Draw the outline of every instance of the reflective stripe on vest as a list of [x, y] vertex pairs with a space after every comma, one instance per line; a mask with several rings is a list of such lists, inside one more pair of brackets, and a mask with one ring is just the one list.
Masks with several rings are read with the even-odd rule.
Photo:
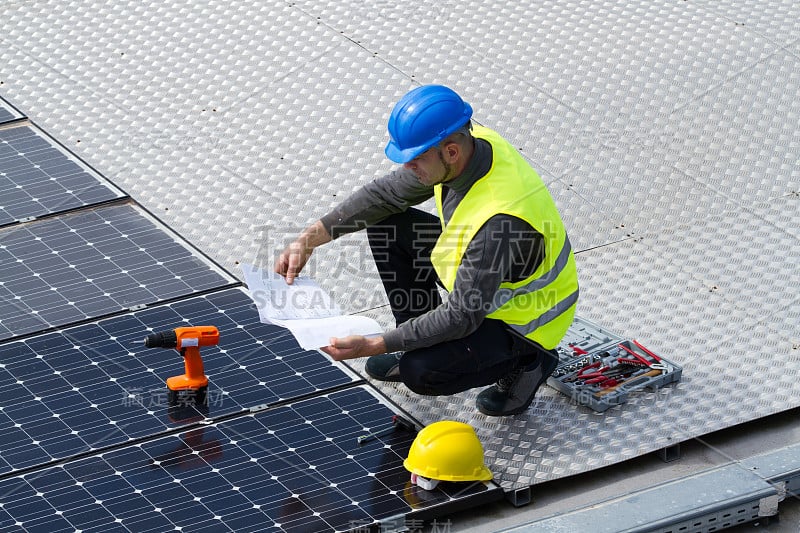
[[[570, 311], [577, 303], [580, 291], [576, 290], [566, 298], [556, 303], [556, 305], [537, 318], [526, 324], [509, 324], [509, 326], [526, 337], [530, 337], [541, 327], [553, 321], [562, 315]], [[552, 347], [545, 347], [551, 350]]]
[[554, 203], [542, 180], [515, 149], [492, 130], [476, 125], [473, 129], [473, 136], [486, 140], [492, 145], [493, 157], [492, 166], [485, 176], [476, 181], [455, 209], [449, 221], [445, 225], [442, 204], [442, 185], [435, 186], [436, 203], [443, 231], [431, 255], [431, 261], [446, 289], [452, 290], [463, 253], [477, 231], [493, 216], [503, 213], [523, 219], [544, 237], [545, 258], [532, 275], [519, 282], [501, 284], [487, 308], [487, 317], [502, 320], [524, 335], [548, 349], [554, 348], [562, 338], [573, 319], [578, 295], [577, 273], [573, 253], [562, 222]]
[[569, 240], [566, 237], [564, 244], [552, 268], [540, 277], [534, 279], [522, 286], [514, 289], [501, 286], [497, 291], [494, 296], [490, 313], [495, 311], [507, 303], [513, 298], [531, 293], [542, 289], [554, 281], [565, 268], [571, 256], [572, 250]]

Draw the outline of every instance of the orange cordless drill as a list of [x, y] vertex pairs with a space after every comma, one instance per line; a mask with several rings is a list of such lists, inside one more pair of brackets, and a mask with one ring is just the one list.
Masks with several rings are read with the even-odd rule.
[[144, 346], [152, 348], [176, 348], [184, 358], [185, 366], [185, 374], [171, 377], [166, 380], [168, 391], [168, 400], [170, 405], [175, 405], [178, 401], [180, 392], [183, 391], [187, 399], [193, 397], [195, 404], [207, 404], [207, 395], [208, 379], [205, 375], [202, 359], [200, 353], [200, 346], [213, 346], [219, 344], [219, 330], [213, 326], [200, 326], [196, 327], [181, 327], [166, 331], [154, 333], [147, 336], [144, 341]]

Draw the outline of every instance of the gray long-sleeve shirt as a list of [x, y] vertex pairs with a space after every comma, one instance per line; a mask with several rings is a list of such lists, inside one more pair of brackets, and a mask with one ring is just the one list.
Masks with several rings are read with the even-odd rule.
[[[544, 252], [543, 237], [526, 222], [511, 215], [499, 214], [490, 218], [478, 231], [466, 249], [456, 276], [454, 287], [443, 304], [419, 317], [410, 320], [383, 335], [388, 352], [413, 350], [464, 337], [472, 333], [488, 314], [483, 302], [490, 303], [501, 282], [522, 280], [533, 272], [542, 261]], [[425, 201], [433, 196], [433, 187], [421, 184], [410, 170], [402, 167], [375, 180], [358, 190], [320, 220], [333, 239], [344, 234], [364, 228]], [[492, 149], [488, 142], [476, 138], [473, 156], [460, 176], [444, 184], [442, 208], [446, 223], [474, 183], [488, 172], [492, 163]]]

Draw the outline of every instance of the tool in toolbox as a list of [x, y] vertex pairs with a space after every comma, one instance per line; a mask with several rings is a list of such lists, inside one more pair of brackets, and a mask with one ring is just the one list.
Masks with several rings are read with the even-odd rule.
[[176, 405], [181, 398], [184, 403], [207, 404], [207, 392], [209, 380], [204, 373], [204, 368], [200, 352], [200, 346], [213, 346], [218, 344], [220, 336], [217, 328], [213, 326], [200, 326], [196, 327], [181, 327], [165, 331], [153, 333], [146, 336], [144, 342], [145, 347], [152, 348], [175, 348], [183, 356], [185, 365], [185, 374], [171, 377], [166, 380], [168, 391], [168, 405]]
[[612, 393], [622, 387], [631, 387], [639, 382], [643, 382], [651, 378], [661, 374], [661, 370], [654, 369], [633, 377], [631, 377], [611, 387], [606, 388], [595, 393], [596, 398]]
[[577, 355], [586, 355], [589, 353], [588, 352], [581, 348], [573, 344], [569, 344], [568, 346], [572, 349], [573, 353]]
[[619, 337], [577, 316], [558, 352], [561, 362], [548, 380], [548, 384], [571, 398], [579, 404], [586, 405], [596, 411], [601, 412], [626, 401], [630, 392], [645, 388], [656, 389], [680, 380], [682, 370], [680, 366], [664, 359], [635, 339], [627, 340]]
[[357, 439], [358, 444], [362, 444], [369, 441], [392, 433], [399, 428], [411, 432], [416, 432], [416, 428], [412, 422], [399, 415], [392, 415], [392, 424], [384, 428], [371, 433], [359, 436]]

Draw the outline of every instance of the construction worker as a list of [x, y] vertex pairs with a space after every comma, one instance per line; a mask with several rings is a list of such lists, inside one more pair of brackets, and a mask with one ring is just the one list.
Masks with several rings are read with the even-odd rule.
[[[306, 229], [279, 256], [274, 267], [290, 284], [306, 263], [315, 248], [346, 233], [366, 228], [370, 247], [398, 327], [377, 337], [351, 336], [333, 339], [322, 350], [336, 360], [369, 357], [364, 370], [372, 379], [403, 382], [410, 390], [423, 395], [447, 395], [495, 383], [477, 395], [477, 409], [489, 416], [514, 415], [526, 411], [539, 387], [554, 370], [558, 360], [555, 349], [573, 320], [578, 296], [578, 283], [574, 257], [562, 221], [550, 195], [539, 176], [507, 141], [490, 129], [472, 124], [472, 107], [450, 88], [429, 84], [410, 91], [395, 105], [388, 122], [390, 139], [385, 149], [386, 157], [402, 166], [366, 185]], [[434, 197], [438, 216], [410, 207]], [[437, 284], [449, 292], [445, 302], [441, 300]]]

